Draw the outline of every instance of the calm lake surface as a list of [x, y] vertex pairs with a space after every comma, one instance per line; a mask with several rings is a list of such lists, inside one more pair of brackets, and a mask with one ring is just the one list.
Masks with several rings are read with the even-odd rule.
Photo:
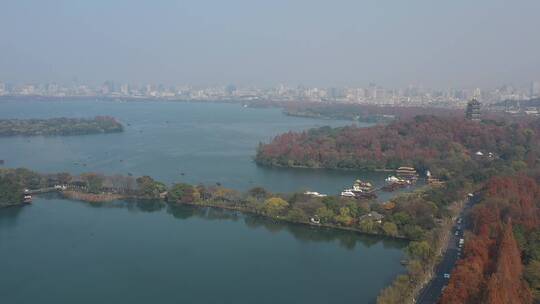
[[213, 209], [171, 208], [156, 204], [118, 203], [114, 206], [98, 207], [84, 203], [52, 198], [37, 198], [31, 206], [0, 210], [0, 303], [285, 303], [372, 303], [381, 289], [403, 270], [399, 262], [403, 254], [403, 242], [363, 236], [354, 233], [275, 223], [262, 219]]
[[368, 179], [377, 185], [382, 184], [387, 173], [302, 169], [269, 168], [257, 166], [252, 160], [259, 142], [269, 142], [275, 135], [292, 130], [300, 130], [327, 125], [336, 126], [352, 124], [348, 121], [320, 120], [285, 116], [280, 109], [245, 108], [237, 104], [209, 103], [191, 103], [147, 101], [116, 102], [110, 101], [39, 101], [17, 100], [13, 101], [0, 101], [0, 118], [92, 117], [98, 115], [109, 115], [118, 118], [125, 126], [125, 133], [61, 137], [22, 137], [0, 138], [0, 158], [5, 160], [5, 167], [26, 167], [42, 172], [54, 172], [67, 171], [72, 173], [95, 172], [118, 174], [148, 175], [167, 183], [179, 182], [213, 184], [218, 182], [227, 187], [243, 190], [259, 185], [276, 192], [287, 192], [308, 190], [337, 195], [344, 187], [350, 187], [356, 178]]
[[[98, 206], [48, 196], [35, 198], [34, 205], [0, 210], [0, 303], [373, 303], [380, 290], [405, 269], [398, 263], [403, 256], [404, 242], [364, 236], [352, 233], [279, 223], [251, 216], [209, 209], [171, 208], [155, 203], [140, 204], [121, 202]], [[124, 133], [63, 137], [22, 137], [0, 138], [0, 158], [6, 161], [5, 167], [25, 167], [42, 172], [98, 172], [113, 174], [149, 175], [166, 183], [183, 182], [212, 184], [218, 182], [228, 187], [244, 190], [258, 185], [277, 192], [309, 190], [335, 194], [359, 177], [381, 185], [387, 174], [345, 171], [294, 169], [277, 169], [258, 167], [252, 160], [258, 142], [270, 140], [279, 133], [326, 125], [340, 126], [351, 122], [307, 119], [284, 116], [279, 109], [244, 108], [239, 105], [165, 102], [59, 101], [5, 101], [0, 101], [0, 118], [91, 117], [104, 114], [116, 117], [127, 127]]]

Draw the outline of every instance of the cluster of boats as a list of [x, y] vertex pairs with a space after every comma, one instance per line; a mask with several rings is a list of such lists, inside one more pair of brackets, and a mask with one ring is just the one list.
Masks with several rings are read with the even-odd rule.
[[[415, 169], [411, 167], [401, 167], [396, 170], [396, 175], [388, 176], [385, 180], [385, 185], [379, 189], [385, 191], [393, 191], [397, 189], [409, 186], [415, 184], [418, 178], [418, 175]], [[341, 193], [341, 196], [345, 197], [362, 198], [377, 198], [376, 190], [370, 182], [360, 181], [362, 180], [356, 180], [351, 188], [344, 189]]]
[[415, 184], [418, 178], [418, 175], [415, 169], [411, 167], [399, 167], [396, 171], [396, 175], [388, 176], [385, 180], [386, 185], [382, 187], [382, 191], [393, 191], [397, 189], [407, 187], [411, 185]]
[[406, 187], [411, 185], [415, 183], [416, 180], [403, 178], [394, 176], [393, 175], [386, 178], [385, 181], [386, 185], [381, 188], [384, 191], [393, 191], [397, 189]]
[[360, 180], [356, 180], [353, 185], [352, 188], [345, 189], [341, 192], [341, 196], [345, 197], [364, 198], [373, 198], [377, 197], [376, 193], [375, 193], [373, 185], [371, 183], [362, 181]]

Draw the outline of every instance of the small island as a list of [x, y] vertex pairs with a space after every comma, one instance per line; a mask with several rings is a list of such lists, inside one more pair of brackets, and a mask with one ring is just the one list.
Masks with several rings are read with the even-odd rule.
[[123, 131], [123, 126], [118, 120], [113, 117], [107, 116], [97, 116], [93, 118], [67, 118], [63, 117], [59, 118], [41, 119], [0, 119], [0, 137], [19, 136], [58, 136], [81, 135], [105, 133], [114, 133]]

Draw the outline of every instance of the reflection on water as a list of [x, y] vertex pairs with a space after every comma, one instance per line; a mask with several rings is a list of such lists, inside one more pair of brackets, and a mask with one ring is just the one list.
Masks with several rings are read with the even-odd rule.
[[[403, 269], [399, 262], [403, 255], [404, 242], [360, 235], [356, 233], [285, 223], [232, 211], [205, 207], [171, 206], [159, 201], [119, 201], [103, 204], [92, 204], [62, 199], [55, 195], [36, 196], [32, 205], [0, 210], [0, 260], [9, 260], [8, 264], [3, 264], [0, 279], [0, 303], [75, 303], [90, 304], [103, 302], [140, 304], [152, 302], [161, 303], [247, 303], [374, 303], [379, 290], [391, 282]], [[268, 286], [276, 290], [269, 293]]]
[[1, 209], [0, 210], [0, 230], [15, 226], [17, 223], [17, 219], [19, 215], [23, 210], [24, 206], [14, 206], [16, 207], [12, 207]]
[[[300, 241], [327, 242], [337, 242], [341, 247], [351, 250], [355, 248], [358, 243], [368, 248], [381, 242], [384, 248], [402, 248], [406, 245], [406, 241], [376, 236], [365, 235], [356, 232], [297, 224], [273, 220], [265, 217], [230, 210], [208, 207], [201, 207], [182, 205], [170, 205], [158, 200], [133, 200], [131, 201], [116, 201], [108, 203], [86, 203], [71, 201], [73, 203], [84, 204], [92, 208], [124, 208], [132, 212], [156, 212], [164, 210], [175, 218], [183, 220], [193, 218], [202, 219], [210, 221], [220, 220], [235, 221], [242, 221], [249, 229], [257, 229], [262, 228], [273, 233], [286, 232], [293, 236]], [[21, 208], [13, 208], [12, 212], [0, 213], [0, 225], [3, 217], [12, 218], [11, 222], [15, 223], [15, 219]], [[54, 194], [45, 194], [39, 196], [44, 199], [58, 199], [60, 195]]]
[[363, 235], [355, 232], [321, 227], [317, 227], [272, 220], [272, 219], [250, 214], [244, 214], [240, 212], [207, 207], [177, 206], [168, 206], [167, 212], [180, 219], [187, 219], [193, 217], [209, 220], [229, 220], [236, 221], [243, 220], [246, 226], [252, 229], [256, 229], [263, 228], [271, 232], [276, 233], [284, 231], [290, 234], [300, 241], [327, 242], [337, 242], [341, 247], [351, 250], [355, 248], [358, 243], [368, 248], [381, 242], [385, 248], [402, 248], [406, 245], [405, 241], [398, 240], [373, 236]]

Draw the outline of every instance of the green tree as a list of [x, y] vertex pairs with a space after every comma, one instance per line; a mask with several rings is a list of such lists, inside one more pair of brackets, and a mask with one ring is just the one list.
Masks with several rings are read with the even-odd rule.
[[293, 222], [302, 222], [307, 220], [307, 216], [303, 210], [297, 207], [293, 207], [295, 208], [291, 208], [287, 214], [287, 219]]
[[536, 260], [533, 260], [526, 266], [524, 276], [528, 282], [531, 288], [533, 295], [537, 300], [540, 299], [540, 261]]
[[392, 215], [393, 220], [392, 220], [395, 224], [399, 226], [403, 226], [410, 223], [411, 221], [411, 220], [410, 216], [406, 213], [402, 211], [396, 213]]
[[420, 226], [416, 225], [407, 225], [402, 228], [402, 230], [404, 235], [408, 238], [412, 240], [421, 240], [424, 236], [424, 231]]
[[397, 236], [398, 234], [398, 230], [396, 224], [395, 224], [391, 222], [385, 222], [382, 227], [382, 228], [386, 235], [393, 236]]
[[93, 173], [86, 173], [81, 176], [82, 178], [86, 183], [87, 191], [91, 193], [97, 193], [101, 192], [103, 186], [103, 182], [104, 180], [103, 176]]
[[416, 281], [420, 281], [425, 273], [423, 264], [418, 260], [411, 260], [407, 266], [407, 269], [410, 276], [412, 280]]
[[196, 188], [191, 185], [183, 183], [175, 183], [169, 190], [167, 194], [167, 198], [169, 202], [191, 202], [196, 201], [200, 199], [200, 195]]
[[331, 222], [334, 218], [335, 217], [335, 213], [330, 209], [325, 206], [324, 206], [322, 207], [321, 207], [316, 210], [316, 214], [320, 219], [322, 223], [327, 223]]
[[159, 198], [160, 193], [164, 192], [166, 191], [166, 187], [165, 185], [161, 183], [156, 181], [149, 176], [143, 176], [136, 179], [139, 195], [146, 198]]
[[266, 200], [264, 206], [264, 212], [269, 215], [272, 216], [277, 216], [283, 213], [285, 209], [289, 206], [288, 202], [278, 197], [273, 197]]
[[347, 226], [351, 224], [353, 220], [352, 216], [351, 218], [350, 209], [347, 207], [341, 207], [339, 210], [339, 214], [335, 216], [335, 221], [343, 225]]
[[23, 190], [21, 186], [12, 179], [6, 177], [0, 176], [0, 206], [5, 205], [17, 203], [21, 202]]
[[339, 201], [337, 197], [333, 196], [328, 196], [324, 198], [323, 198], [322, 202], [327, 208], [331, 210], [335, 213], [338, 213], [339, 211]]
[[410, 279], [408, 275], [399, 275], [394, 281], [391, 286], [385, 288], [377, 298], [377, 304], [397, 304], [408, 303], [407, 297], [408, 299], [411, 292], [410, 283]]
[[415, 259], [419, 259], [423, 261], [427, 261], [431, 258], [433, 253], [431, 247], [427, 241], [411, 241], [408, 246], [407, 248], [407, 252], [411, 258]]
[[375, 229], [375, 223], [370, 219], [366, 219], [362, 221], [361, 221], [359, 225], [360, 230], [367, 233], [372, 233]]

